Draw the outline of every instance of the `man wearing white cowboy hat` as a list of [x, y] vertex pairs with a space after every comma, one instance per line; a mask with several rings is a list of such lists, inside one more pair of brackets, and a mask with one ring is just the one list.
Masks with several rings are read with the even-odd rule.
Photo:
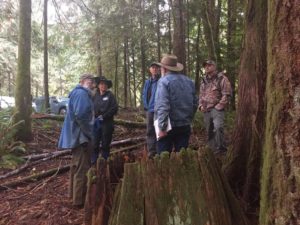
[[[155, 120], [157, 120], [159, 129], [158, 136], [158, 151], [159, 155], [163, 151], [167, 151], [171, 152], [174, 146], [175, 151], [179, 151], [182, 147], [187, 149], [191, 132], [191, 123], [198, 106], [194, 83], [190, 78], [179, 72], [183, 70], [183, 65], [177, 62], [177, 57], [174, 55], [166, 55], [161, 59], [161, 63], [155, 63], [160, 66], [162, 78], [159, 80], [155, 98], [155, 107], [154, 111], [155, 115]], [[169, 118], [172, 129], [167, 132], [168, 124], [168, 120]]]

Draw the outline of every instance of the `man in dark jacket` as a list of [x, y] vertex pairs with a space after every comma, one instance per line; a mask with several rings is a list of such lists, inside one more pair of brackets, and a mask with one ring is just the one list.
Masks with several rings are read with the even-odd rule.
[[[194, 82], [189, 78], [180, 72], [183, 70], [183, 65], [177, 62], [177, 57], [174, 55], [165, 55], [158, 64], [161, 66], [161, 77], [158, 83], [155, 99], [155, 120], [157, 120], [158, 128], [158, 153], [165, 151], [172, 151], [174, 146], [175, 151], [179, 151], [182, 147], [187, 149], [191, 132], [191, 124], [198, 105], [198, 101], [196, 95]], [[168, 132], [168, 126], [169, 122], [172, 128]]]
[[147, 127], [147, 143], [148, 155], [149, 157], [153, 157], [156, 153], [157, 149], [157, 144], [155, 131], [153, 123], [154, 123], [154, 104], [155, 96], [157, 85], [157, 83], [159, 79], [159, 67], [156, 63], [152, 63], [149, 68], [150, 74], [150, 78], [146, 80], [144, 86], [142, 96], [144, 107], [146, 111]]
[[70, 172], [69, 194], [73, 201], [73, 206], [77, 208], [81, 208], [84, 206], [86, 191], [87, 180], [86, 173], [90, 167], [91, 145], [93, 126], [93, 119], [94, 115], [93, 110], [93, 105], [91, 93], [91, 89], [93, 81], [93, 76], [89, 74], [83, 74], [80, 78], [79, 84], [73, 89], [69, 95], [70, 99], [66, 116], [63, 126], [58, 144], [58, 149], [72, 149], [72, 158]]
[[110, 145], [112, 140], [112, 136], [114, 129], [114, 116], [118, 110], [118, 105], [116, 100], [113, 94], [108, 89], [112, 87], [112, 82], [103, 76], [95, 78], [97, 86], [97, 90], [93, 98], [95, 114], [94, 135], [94, 149], [92, 157], [92, 164], [94, 164], [98, 157], [100, 149], [98, 148], [101, 142], [101, 154], [104, 159], [108, 159], [110, 150]]

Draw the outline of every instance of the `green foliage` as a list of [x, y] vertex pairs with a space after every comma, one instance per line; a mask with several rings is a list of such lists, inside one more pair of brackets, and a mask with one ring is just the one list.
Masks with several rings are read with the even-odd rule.
[[9, 168], [13, 168], [15, 167], [24, 160], [19, 157], [18, 156], [26, 151], [24, 143], [17, 141], [14, 140], [14, 137], [18, 129], [18, 127], [23, 121], [17, 122], [19, 123], [14, 123], [12, 118], [13, 118], [12, 109], [9, 109], [5, 110], [1, 110], [0, 113], [0, 158], [1, 156], [0, 163], [0, 167]]

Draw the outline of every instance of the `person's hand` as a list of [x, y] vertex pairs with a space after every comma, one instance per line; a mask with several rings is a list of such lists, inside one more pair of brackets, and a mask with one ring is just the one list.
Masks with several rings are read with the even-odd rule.
[[201, 112], [206, 112], [206, 109], [202, 106], [200, 106], [199, 109]]
[[167, 131], [159, 131], [158, 138], [159, 139], [163, 138], [163, 137], [167, 136]]

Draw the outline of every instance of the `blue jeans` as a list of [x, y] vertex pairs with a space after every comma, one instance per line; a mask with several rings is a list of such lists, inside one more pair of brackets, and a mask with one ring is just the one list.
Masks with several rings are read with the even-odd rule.
[[190, 125], [186, 125], [188, 126], [174, 127], [168, 132], [167, 136], [164, 137], [158, 140], [157, 145], [158, 149], [157, 150], [158, 154], [159, 154], [164, 151], [166, 151], [171, 152], [174, 146], [175, 151], [178, 152], [179, 152], [181, 148], [187, 148], [189, 143], [189, 139], [191, 134], [191, 129]]

